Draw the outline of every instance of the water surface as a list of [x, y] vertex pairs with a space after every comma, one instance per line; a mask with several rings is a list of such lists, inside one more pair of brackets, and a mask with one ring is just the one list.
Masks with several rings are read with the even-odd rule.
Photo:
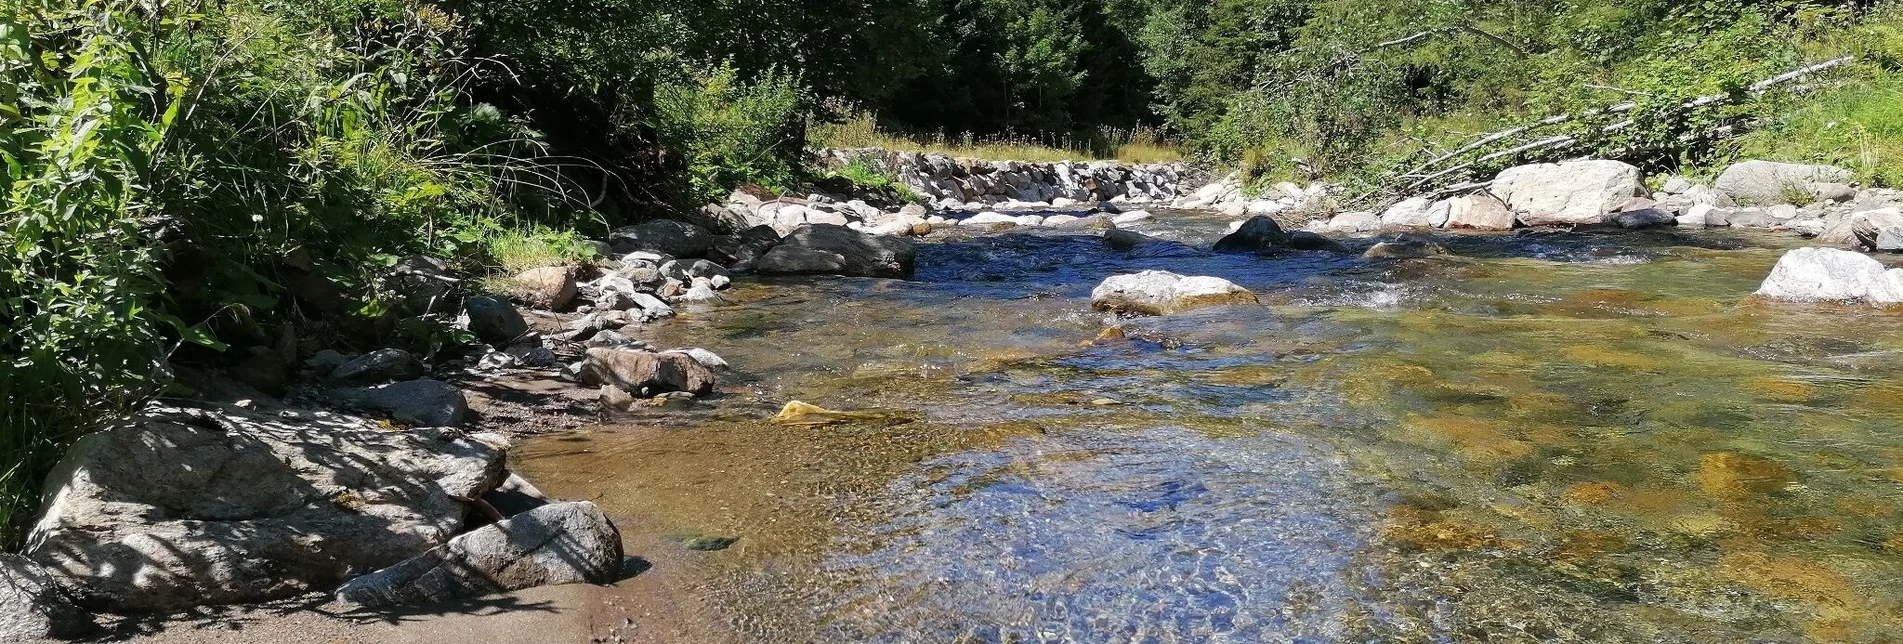
[[[1143, 232], [1185, 243], [1114, 253], [1092, 236], [1044, 232], [937, 239], [923, 248], [914, 282], [838, 279], [744, 281], [723, 301], [644, 330], [659, 345], [706, 346], [736, 365], [723, 399], [687, 412], [533, 441], [519, 448], [518, 464], [557, 494], [594, 499], [612, 512], [670, 534], [740, 537], [732, 548], [708, 553], [699, 593], [747, 640], [781, 642], [1026, 642], [1895, 641], [1903, 625], [1903, 315], [1856, 307], [1771, 304], [1746, 298], [1793, 239], [1740, 232], [1528, 233], [1444, 238], [1459, 257], [1378, 262], [1316, 252], [1273, 257], [1207, 255], [1225, 222], [1176, 212]], [[1104, 276], [1150, 268], [1224, 277], [1257, 291], [1265, 305], [1211, 309], [1165, 318], [1118, 320], [1088, 310], [1088, 293]], [[892, 411], [881, 420], [821, 427], [772, 426], [763, 420], [791, 399], [839, 409]]]

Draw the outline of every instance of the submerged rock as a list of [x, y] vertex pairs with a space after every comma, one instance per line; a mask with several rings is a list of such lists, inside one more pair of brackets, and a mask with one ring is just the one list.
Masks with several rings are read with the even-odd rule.
[[754, 271], [766, 275], [839, 275], [843, 276], [905, 279], [912, 276], [917, 251], [915, 243], [899, 237], [867, 234], [841, 226], [826, 224], [814, 224], [800, 227], [754, 262]]
[[78, 591], [82, 605], [117, 612], [168, 611], [197, 605], [260, 602], [334, 588], [352, 572], [383, 568], [442, 544], [462, 530], [469, 508], [462, 502], [494, 488], [503, 478], [503, 448], [438, 430], [390, 431], [361, 420], [333, 416], [321, 421], [300, 421], [235, 411], [212, 411], [155, 406], [123, 425], [81, 438], [47, 479], [46, 506], [28, 538], [24, 554], [45, 565]]
[[386, 606], [430, 604], [540, 586], [579, 583], [609, 583], [615, 580], [622, 562], [621, 538], [615, 525], [591, 502], [571, 502], [546, 505], [456, 537], [447, 543], [391, 567], [352, 580], [336, 591], [339, 602], [364, 606]]
[[1163, 271], [1145, 271], [1137, 274], [1113, 276], [1107, 279], [1092, 292], [1092, 304], [1094, 309], [1146, 315], [1166, 315], [1182, 311], [1211, 306], [1259, 303], [1258, 298], [1250, 291], [1221, 278], [1197, 276], [1191, 277]]
[[1403, 238], [1376, 244], [1363, 254], [1364, 259], [1397, 259], [1422, 258], [1452, 254], [1445, 246], [1431, 240]]
[[1785, 253], [1756, 294], [1768, 298], [1799, 301], [1864, 301], [1874, 304], [1890, 304], [1903, 303], [1903, 269], [1888, 269], [1874, 259], [1857, 252], [1825, 248], [1801, 248]]
[[690, 355], [682, 352], [651, 352], [608, 347], [588, 348], [584, 363], [579, 373], [581, 383], [588, 386], [612, 385], [637, 396], [648, 396], [665, 392], [682, 391], [700, 395], [711, 393], [718, 380], [713, 372]]

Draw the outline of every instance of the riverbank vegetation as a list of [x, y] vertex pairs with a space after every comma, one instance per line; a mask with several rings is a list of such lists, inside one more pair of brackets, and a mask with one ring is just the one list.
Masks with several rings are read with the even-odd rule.
[[[1903, 153], [1896, 74], [1903, 63], [1903, 20], [1888, 3], [1785, 0], [1562, 2], [1543, 0], [1218, 0], [1201, 4], [1144, 0], [752, 0], [716, 3], [634, 0], [20, 0], [0, 12], [0, 160], [4, 160], [5, 244], [0, 244], [0, 316], [11, 330], [0, 347], [0, 539], [16, 540], [44, 473], [72, 440], [167, 386], [169, 361], [237, 365], [317, 346], [401, 343], [424, 330], [383, 279], [401, 258], [420, 253], [448, 259], [470, 273], [586, 257], [579, 239], [634, 220], [685, 213], [743, 183], [790, 192], [815, 179], [800, 163], [808, 144], [875, 145], [1038, 160], [1066, 157], [1164, 161], [1185, 157], [1242, 169], [1252, 181], [1326, 177], [1368, 190], [1413, 182], [1410, 171], [1491, 132], [1565, 113], [1573, 119], [1466, 149], [1469, 160], [1555, 136], [1574, 140], [1489, 162], [1599, 154], [1669, 169], [1747, 153], [1846, 164], [1878, 183], [1896, 180]], [[1856, 60], [1758, 93], [1754, 82], [1845, 55]], [[1490, 169], [1486, 161], [1440, 177], [1449, 182]]]

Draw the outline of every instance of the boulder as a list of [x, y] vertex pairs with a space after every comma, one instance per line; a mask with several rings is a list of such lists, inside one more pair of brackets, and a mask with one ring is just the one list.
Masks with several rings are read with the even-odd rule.
[[1499, 230], [1509, 230], [1513, 228], [1516, 219], [1514, 214], [1499, 200], [1489, 195], [1470, 195], [1447, 200], [1448, 208], [1446, 227], [1450, 229]]
[[1741, 204], [1765, 205], [1786, 202], [1794, 195], [1816, 195], [1816, 183], [1846, 183], [1855, 176], [1850, 170], [1829, 166], [1783, 163], [1760, 160], [1749, 160], [1728, 166], [1713, 184], [1714, 189]]
[[336, 415], [298, 414], [303, 420], [231, 410], [214, 411], [154, 406], [123, 424], [79, 439], [47, 479], [44, 510], [28, 537], [24, 553], [70, 584], [82, 606], [122, 613], [176, 610], [197, 605], [258, 602], [333, 589], [355, 571], [381, 569], [441, 545], [463, 530], [469, 500], [495, 487], [503, 478], [504, 447], [441, 430], [391, 431], [369, 421]]
[[1124, 252], [1134, 251], [1137, 247], [1148, 244], [1165, 242], [1162, 240], [1132, 231], [1112, 229], [1106, 232], [1104, 237], [1106, 246], [1114, 250]]
[[1288, 248], [1296, 250], [1313, 251], [1347, 252], [1346, 248], [1334, 240], [1320, 234], [1307, 231], [1297, 231], [1289, 235]]
[[1679, 219], [1668, 211], [1657, 208], [1644, 208], [1620, 213], [1610, 218], [1612, 223], [1623, 229], [1641, 229], [1657, 227], [1665, 227], [1677, 225]]
[[25, 642], [52, 639], [73, 639], [88, 633], [96, 628], [92, 615], [75, 605], [42, 564], [14, 554], [0, 552], [0, 642]]
[[525, 271], [510, 279], [510, 294], [530, 307], [546, 310], [563, 310], [578, 294], [577, 277], [580, 270], [571, 266], [538, 267]]
[[1095, 309], [1142, 315], [1167, 315], [1177, 312], [1210, 306], [1259, 303], [1258, 298], [1250, 291], [1221, 278], [1197, 276], [1193, 277], [1152, 270], [1130, 275], [1113, 276], [1101, 283], [1092, 293], [1092, 304]]
[[468, 330], [485, 342], [498, 347], [505, 346], [529, 332], [529, 325], [518, 310], [507, 300], [491, 296], [476, 296], [468, 299], [465, 303]]
[[406, 425], [424, 427], [457, 427], [467, 420], [469, 411], [464, 393], [453, 385], [436, 380], [422, 379], [363, 388], [333, 391], [332, 395], [340, 402], [359, 408], [388, 414], [392, 420]]
[[1858, 300], [1882, 305], [1903, 303], [1903, 269], [1889, 269], [1871, 257], [1855, 252], [1836, 249], [1811, 247], [1791, 250], [1782, 257], [1756, 294], [1773, 299], [1800, 301], [1847, 301]]
[[1431, 215], [1434, 202], [1424, 197], [1415, 197], [1400, 202], [1388, 208], [1380, 217], [1380, 225], [1387, 227], [1400, 227], [1427, 228], [1436, 226]]
[[1698, 204], [1692, 206], [1682, 215], [1675, 218], [1675, 224], [1680, 227], [1695, 228], [1703, 228], [1709, 226], [1709, 216], [1717, 207], [1707, 204]]
[[414, 255], [398, 261], [385, 279], [385, 288], [401, 297], [407, 311], [418, 314], [452, 311], [456, 308], [453, 297], [455, 280], [453, 268], [446, 261], [423, 255]]
[[671, 220], [658, 220], [617, 229], [610, 233], [608, 241], [617, 252], [623, 254], [638, 251], [646, 251], [662, 253], [679, 258], [698, 258], [704, 256], [711, 244], [711, 236], [706, 230], [694, 225]]
[[984, 212], [972, 216], [958, 222], [962, 226], [988, 226], [1001, 223], [1017, 223], [1016, 217], [994, 212]]
[[1643, 190], [1640, 171], [1635, 167], [1619, 161], [1605, 160], [1588, 160], [1561, 163], [1519, 166], [1502, 171], [1488, 190], [1519, 214], [1519, 221], [1528, 226], [1601, 224], [1607, 214], [1618, 211]]
[[1903, 251], [1903, 210], [1894, 208], [1854, 213], [1849, 219], [1850, 231], [1858, 245], [1867, 250], [1888, 252]]
[[361, 355], [342, 364], [329, 373], [330, 379], [344, 383], [364, 385], [392, 381], [412, 380], [422, 377], [427, 372], [423, 363], [406, 350], [395, 348], [385, 348]]
[[1128, 225], [1132, 225], [1149, 221], [1154, 219], [1154, 215], [1148, 211], [1140, 210], [1136, 210], [1117, 214], [1112, 219], [1112, 223], [1119, 226]]
[[710, 394], [718, 380], [715, 374], [691, 355], [681, 352], [666, 352], [658, 353], [609, 347], [588, 348], [579, 376], [581, 383], [587, 386], [611, 385], [638, 396], [645, 397], [665, 392], [682, 391], [700, 395]]
[[842, 226], [817, 224], [801, 227], [754, 262], [754, 271], [766, 275], [809, 275], [818, 274], [884, 278], [910, 278], [913, 272], [917, 246], [911, 241], [896, 237], [861, 233]]
[[1380, 216], [1371, 212], [1349, 212], [1337, 215], [1329, 220], [1327, 227], [1330, 232], [1343, 233], [1357, 233], [1374, 231], [1380, 228], [1383, 222]]
[[1286, 248], [1292, 236], [1281, 228], [1275, 219], [1266, 215], [1258, 215], [1246, 221], [1234, 232], [1220, 239], [1214, 246], [1215, 252], [1224, 253], [1255, 252], [1266, 252]]
[[1854, 200], [1859, 196], [1856, 188], [1845, 183], [1823, 182], [1817, 182], [1810, 185], [1810, 191], [1813, 198], [1820, 202], [1829, 202], [1833, 203], [1848, 202]]
[[540, 586], [579, 583], [611, 584], [618, 577], [623, 559], [619, 531], [592, 502], [571, 502], [546, 505], [456, 537], [444, 544], [388, 568], [351, 580], [336, 591], [337, 600], [348, 605], [379, 607], [430, 604]]

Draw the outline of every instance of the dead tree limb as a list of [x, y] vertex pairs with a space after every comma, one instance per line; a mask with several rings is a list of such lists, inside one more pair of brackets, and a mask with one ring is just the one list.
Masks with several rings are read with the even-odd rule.
[[[1427, 174], [1422, 174], [1440, 165], [1493, 144], [1543, 128], [1599, 116], [1621, 114], [1635, 110], [1639, 104], [1634, 101], [1627, 101], [1600, 109], [1588, 110], [1575, 115], [1557, 115], [1532, 123], [1484, 135], [1457, 149], [1420, 164], [1395, 176], [1399, 180], [1416, 179], [1404, 189], [1410, 191], [1442, 178], [1490, 162], [1544, 149], [1568, 146], [1578, 142], [1578, 137], [1571, 135], [1553, 136], [1485, 155], [1471, 161]], [[1761, 95], [1782, 84], [1854, 62], [1856, 56], [1845, 56], [1786, 72], [1757, 82], [1747, 88], [1749, 95]], [[1712, 94], [1697, 97], [1678, 106], [1679, 111], [1694, 110], [1720, 103], [1733, 97], [1729, 94]], [[1614, 133], [1632, 127], [1637, 120], [1628, 118], [1599, 129], [1600, 134]], [[1401, 40], [1417, 40], [1435, 32], [1424, 32]]]

